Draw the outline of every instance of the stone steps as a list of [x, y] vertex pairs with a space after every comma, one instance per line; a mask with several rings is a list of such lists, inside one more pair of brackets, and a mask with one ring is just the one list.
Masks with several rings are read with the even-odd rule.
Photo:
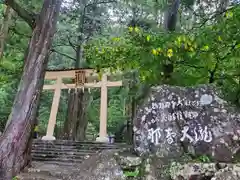
[[42, 157], [40, 154], [39, 156], [35, 156], [34, 159], [34, 161], [48, 162], [55, 161], [59, 162], [74, 163], [80, 163], [85, 159], [81, 157], [75, 158], [68, 158], [70, 157], [65, 158], [61, 157], [52, 157], [54, 158], [48, 157]]
[[95, 142], [85, 142], [62, 140], [48, 141], [38, 140], [34, 140], [32, 146], [32, 161], [33, 167], [23, 172], [19, 176], [21, 180], [60, 180], [63, 173], [65, 177], [69, 173], [73, 172], [74, 168], [78, 167], [80, 163], [81, 163], [92, 155], [97, 153], [103, 150], [110, 149], [117, 149], [130, 148], [125, 144], [121, 143], [115, 144], [110, 144]]
[[68, 146], [72, 145], [76, 146], [74, 145], [79, 145], [83, 146], [84, 145], [97, 146], [101, 145], [102, 147], [106, 146], [109, 147], [113, 147], [125, 145], [127, 144], [123, 143], [116, 143], [112, 144], [106, 143], [97, 142], [87, 141], [79, 141], [63, 140], [47, 141], [43, 141], [38, 139], [33, 141], [33, 145], [38, 144], [46, 144], [51, 145], [49, 144], [56, 145], [68, 145]]
[[127, 146], [126, 145], [126, 144], [121, 143], [117, 144], [110, 144], [95, 142], [84, 142], [74, 141], [60, 140], [52, 141], [34, 140], [32, 146], [32, 155], [33, 161], [44, 161], [48, 162], [50, 161], [63, 162], [76, 163], [80, 163], [85, 159], [94, 154], [106, 149], [119, 149]]
[[97, 150], [112, 149], [116, 149], [116, 148], [118, 149], [125, 146], [122, 145], [122, 146], [117, 145], [115, 146], [100, 145], [102, 144], [94, 145], [96, 144], [92, 145], [73, 145], [57, 144], [53, 144], [55, 145], [49, 144], [33, 144], [32, 148], [35, 149], [44, 149], [42, 148], [47, 149], [45, 148], [51, 149], [68, 150], [86, 150], [84, 149], [91, 150]]
[[51, 160], [47, 161], [34, 161], [32, 162], [39, 163], [43, 163], [47, 165], [50, 164], [50, 165], [54, 165], [63, 167], [70, 166], [78, 165], [80, 163], [76, 162], [78, 163], [74, 162], [70, 162], [58, 161]]
[[32, 151], [32, 155], [40, 154], [40, 153], [44, 152], [45, 154], [52, 155], [70, 155], [68, 156], [74, 155], [79, 156], [91, 154], [95, 154], [96, 152], [97, 151], [88, 150], [90, 151], [85, 150], [87, 151], [75, 150], [69, 151], [67, 150], [55, 151], [55, 149], [48, 150], [48, 149], [44, 151], [42, 150], [44, 149], [37, 149], [39, 150], [34, 150]]
[[84, 149], [91, 150], [98, 150], [111, 149], [115, 149], [117, 148], [118, 149], [122, 147], [114, 146], [116, 147], [112, 146], [108, 147], [109, 146], [70, 146], [64, 145], [48, 146], [44, 145], [44, 146], [40, 144], [38, 145], [34, 145], [32, 146], [34, 150], [35, 149], [52, 149], [67, 150], [86, 150]]
[[[89, 153], [94, 153], [97, 151], [95, 150], [79, 149], [60, 149], [60, 152], [59, 149], [53, 148], [38, 148], [36, 149], [32, 149], [32, 153], [38, 153], [42, 152], [53, 153], [68, 153], [66, 154], [75, 153], [77, 154], [80, 153], [84, 154]], [[59, 151], [56, 151], [57, 150]]]

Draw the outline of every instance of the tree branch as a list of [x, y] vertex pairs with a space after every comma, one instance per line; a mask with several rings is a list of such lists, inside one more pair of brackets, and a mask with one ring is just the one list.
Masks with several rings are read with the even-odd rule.
[[218, 62], [216, 62], [214, 67], [212, 71], [209, 71], [209, 82], [210, 84], [214, 82], [215, 80], [215, 74], [219, 65], [219, 60], [216, 61]]
[[18, 15], [19, 16], [33, 29], [35, 26], [36, 15], [37, 16], [35, 13], [27, 11], [26, 9], [22, 8], [19, 4], [14, 1], [16, 0], [5, 0], [4, 3], [12, 8]]
[[116, 3], [118, 1], [114, 0], [108, 0], [110, 1], [105, 1], [95, 2], [87, 4], [84, 8], [85, 9], [88, 7], [95, 5], [104, 4], [112, 3]]
[[217, 17], [221, 15], [229, 10], [231, 10], [235, 8], [236, 7], [230, 7], [221, 11], [216, 10], [215, 12], [210, 15], [210, 17], [203, 19], [204, 20], [200, 23], [198, 23], [199, 26], [194, 27], [191, 29], [199, 28], [203, 27], [207, 22], [213, 20]]
[[210, 76], [209, 79], [209, 83], [213, 83], [215, 80], [215, 74], [219, 65], [220, 61], [221, 61], [227, 58], [227, 56], [229, 56], [235, 48], [237, 44], [238, 43], [234, 43], [231, 47], [229, 51], [222, 57], [218, 57], [217, 55], [216, 59], [217, 59], [216, 63], [214, 67], [211, 71], [209, 71]]
[[29, 38], [31, 38], [31, 35], [24, 34], [18, 31], [16, 28], [12, 27], [10, 28], [9, 29], [9, 30], [18, 35], [23, 36]]
[[191, 64], [186, 63], [182, 61], [183, 62], [178, 65], [181, 65], [193, 68], [198, 69], [205, 69], [207, 68], [203, 66], [199, 66]]
[[71, 37], [69, 36], [67, 36], [68, 41], [69, 45], [73, 48], [74, 51], [77, 51], [76, 44], [75, 46], [73, 42], [72, 44]]
[[65, 43], [61, 44], [57, 44], [52, 46], [53, 48], [62, 47], [73, 47], [71, 45], [67, 44], [63, 44]]
[[56, 50], [57, 49], [51, 49], [51, 52], [54, 52], [58, 54], [66, 57], [72, 60], [76, 61], [76, 59], [68, 55]]

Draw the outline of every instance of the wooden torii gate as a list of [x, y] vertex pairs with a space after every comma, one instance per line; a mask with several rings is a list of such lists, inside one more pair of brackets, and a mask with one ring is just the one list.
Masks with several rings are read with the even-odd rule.
[[[46, 71], [45, 80], [56, 80], [55, 84], [51, 85], [44, 85], [43, 90], [54, 90], [54, 95], [49, 119], [48, 124], [46, 136], [41, 137], [44, 140], [55, 140], [54, 133], [54, 128], [55, 128], [58, 109], [61, 95], [61, 89], [92, 88], [101, 88], [101, 93], [100, 116], [100, 124], [99, 137], [95, 141], [104, 142], [108, 142], [107, 131], [107, 121], [108, 95], [107, 96], [108, 87], [117, 87], [122, 86], [122, 81], [108, 81], [108, 75], [103, 73], [101, 80], [99, 80], [98, 76], [95, 74], [93, 69], [73, 69], [75, 70], [52, 71]], [[74, 79], [76, 83], [72, 84], [64, 84], [63, 81], [65, 79]]]

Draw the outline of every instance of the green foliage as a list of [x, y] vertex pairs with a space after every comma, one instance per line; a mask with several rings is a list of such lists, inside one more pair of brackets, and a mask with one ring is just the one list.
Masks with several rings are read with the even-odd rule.
[[85, 46], [86, 57], [88, 61], [93, 63], [93, 67], [98, 67], [99, 69], [110, 66], [112, 71], [119, 70], [126, 72], [133, 69], [138, 69], [142, 82], [155, 85], [163, 82], [165, 70], [164, 69], [165, 65], [173, 64], [174, 68], [171, 78], [171, 84], [185, 86], [207, 83], [221, 83], [223, 89], [234, 86], [235, 83], [229, 86], [229, 81], [238, 81], [238, 72], [240, 49], [240, 34], [237, 27], [240, 25], [240, 7], [236, 6], [229, 10], [218, 19], [217, 23], [206, 24], [195, 30], [186, 32], [182, 31], [174, 33], [165, 33], [161, 31], [156, 32], [150, 31], [145, 31], [137, 27], [129, 27], [122, 36], [111, 37], [112, 36], [95, 39]]
[[172, 177], [169, 175], [173, 175], [177, 173], [175, 172], [178, 172], [182, 165], [181, 164], [181, 163], [173, 161], [173, 162], [170, 163], [170, 164], [165, 167], [164, 168], [163, 173], [165, 177]]
[[198, 159], [200, 162], [207, 163], [211, 162], [210, 158], [206, 155], [203, 155], [198, 158]]
[[0, 131], [2, 131], [7, 120], [9, 113], [10, 113], [14, 97], [15, 94], [17, 90], [17, 86], [20, 79], [19, 78], [19, 74], [21, 74], [22, 69], [22, 59], [23, 54], [16, 53], [12, 51], [12, 52], [7, 55], [6, 55], [1, 59], [0, 66], [1, 71], [0, 72], [0, 102], [3, 106], [0, 110]]
[[[0, 101], [1, 105], [0, 114], [0, 131], [3, 131], [6, 122], [11, 111], [12, 106], [13, 102], [17, 89], [18, 84], [20, 80], [21, 75], [23, 68], [23, 63], [24, 53], [27, 47], [29, 39], [29, 35], [31, 35], [31, 30], [28, 25], [19, 18], [15, 16], [10, 24], [10, 28], [6, 42], [4, 52], [4, 56], [0, 60]], [[0, 4], [0, 15], [4, 14], [5, 5]], [[29, 7], [30, 3], [29, 0], [27, 4], [21, 1], [25, 6], [25, 7]], [[34, 7], [38, 6], [39, 8], [42, 4], [38, 2], [40, 1], [35, 1], [37, 2]], [[2, 16], [0, 16], [0, 21], [2, 20]], [[36, 8], [32, 8], [33, 11]]]
[[139, 169], [135, 169], [135, 171], [124, 171], [124, 175], [127, 177], [138, 177], [139, 173]]
[[13, 180], [18, 180], [20, 179], [16, 176], [11, 179]]

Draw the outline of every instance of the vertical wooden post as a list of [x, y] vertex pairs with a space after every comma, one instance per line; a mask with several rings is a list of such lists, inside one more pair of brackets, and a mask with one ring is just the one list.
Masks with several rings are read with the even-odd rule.
[[3, 55], [4, 49], [5, 41], [8, 35], [8, 32], [11, 21], [13, 15], [13, 11], [14, 12], [10, 6], [7, 6], [5, 12], [4, 11], [5, 16], [2, 21], [2, 24], [0, 32], [0, 62], [1, 60]]
[[100, 115], [100, 125], [99, 136], [96, 140], [96, 141], [103, 142], [108, 142], [107, 127], [107, 113], [108, 105], [107, 101], [108, 96], [107, 91], [108, 91], [107, 86], [107, 75], [105, 74], [103, 74], [101, 82], [101, 98]]
[[57, 114], [60, 100], [61, 92], [61, 87], [62, 81], [61, 77], [59, 78], [57, 78], [55, 91], [54, 94], [52, 105], [51, 109], [50, 116], [48, 124], [46, 136], [42, 137], [42, 140], [53, 140], [57, 139], [52, 135], [54, 134], [54, 130], [56, 122]]

